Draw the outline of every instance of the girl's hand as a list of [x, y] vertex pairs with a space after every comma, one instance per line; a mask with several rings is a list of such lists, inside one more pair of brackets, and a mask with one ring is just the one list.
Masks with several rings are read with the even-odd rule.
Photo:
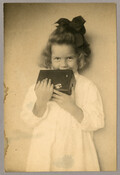
[[74, 95], [74, 91], [72, 88], [72, 95], [71, 96], [63, 93], [59, 91], [54, 89], [53, 92], [54, 92], [52, 96], [52, 101], [54, 101], [61, 107], [65, 110], [69, 112], [70, 113], [71, 113], [71, 109], [72, 111], [73, 109], [76, 104], [75, 105]]
[[40, 81], [36, 84], [35, 91], [37, 98], [36, 104], [40, 106], [44, 105], [45, 104], [51, 99], [53, 92], [53, 84], [51, 84], [51, 80], [49, 78], [48, 82], [47, 79], [42, 80], [40, 83]]
[[74, 116], [75, 120], [76, 119], [80, 124], [84, 116], [83, 115], [83, 111], [76, 105], [74, 95], [74, 89], [72, 89], [72, 94], [71, 96], [63, 93], [56, 90], [53, 90], [55, 94], [52, 95], [52, 101], [54, 101], [61, 107], [68, 112], [73, 116]]

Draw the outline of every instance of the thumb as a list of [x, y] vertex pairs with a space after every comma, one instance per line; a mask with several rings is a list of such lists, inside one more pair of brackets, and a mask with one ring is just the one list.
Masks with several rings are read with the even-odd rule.
[[75, 98], [75, 89], [76, 88], [72, 87], [72, 92], [71, 96], [74, 100]]

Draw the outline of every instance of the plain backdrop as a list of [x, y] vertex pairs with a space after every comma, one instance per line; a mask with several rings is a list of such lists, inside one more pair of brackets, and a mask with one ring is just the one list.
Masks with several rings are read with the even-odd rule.
[[38, 58], [40, 58], [40, 54], [46, 43], [49, 35], [55, 28], [54, 23], [60, 18], [67, 18], [70, 20], [76, 16], [82, 15], [86, 21], [85, 25], [87, 32], [86, 37], [91, 47], [92, 53], [91, 57], [92, 61], [90, 65], [82, 74], [93, 81], [99, 89], [103, 102], [105, 117], [105, 127], [94, 133], [94, 139], [100, 162], [101, 170], [104, 171], [116, 171], [116, 71], [116, 31], [116, 5], [112, 3], [65, 3], [55, 3], [51, 4], [33, 3], [32, 4], [24, 3], [19, 4], [10, 3], [4, 5], [4, 82], [8, 90], [8, 94], [4, 103], [4, 121], [5, 135], [7, 139], [5, 142], [5, 171], [25, 171], [26, 161], [29, 149], [32, 130], [27, 127], [20, 118], [20, 113], [25, 95], [29, 87], [36, 81], [39, 70], [37, 63]]

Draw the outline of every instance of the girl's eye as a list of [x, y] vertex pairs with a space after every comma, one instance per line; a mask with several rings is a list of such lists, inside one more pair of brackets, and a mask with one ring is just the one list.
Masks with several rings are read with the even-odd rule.
[[59, 57], [55, 57], [54, 60], [58, 61], [62, 58]]
[[67, 57], [68, 62], [69, 61], [72, 61], [73, 59], [73, 57]]

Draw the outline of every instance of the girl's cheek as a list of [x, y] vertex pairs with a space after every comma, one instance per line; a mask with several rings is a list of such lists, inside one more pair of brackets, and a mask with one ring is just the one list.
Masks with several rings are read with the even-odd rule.
[[75, 67], [77, 65], [73, 63], [68, 63], [68, 66], [71, 68]]
[[53, 63], [52, 66], [53, 68], [58, 69], [59, 68], [59, 64], [57, 63]]

